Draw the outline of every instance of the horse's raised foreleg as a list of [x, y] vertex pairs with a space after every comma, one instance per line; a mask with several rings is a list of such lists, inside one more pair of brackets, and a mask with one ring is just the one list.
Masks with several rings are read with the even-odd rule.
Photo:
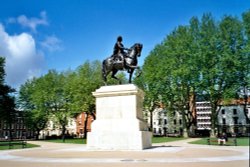
[[114, 75], [119, 71], [115, 69], [112, 71], [112, 73], [111, 77], [119, 81], [119, 84], [121, 84], [121, 80]]

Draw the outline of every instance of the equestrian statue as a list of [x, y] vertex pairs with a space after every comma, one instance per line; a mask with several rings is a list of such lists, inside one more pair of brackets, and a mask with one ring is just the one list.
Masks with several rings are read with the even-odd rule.
[[[121, 70], [126, 70], [129, 74], [129, 83], [131, 83], [133, 73], [135, 69], [139, 69], [139, 65], [138, 67], [137, 64], [138, 62], [137, 57], [140, 57], [143, 46], [143, 45], [139, 43], [135, 43], [130, 49], [124, 47], [122, 43], [122, 37], [120, 36], [118, 36], [117, 41], [114, 47], [114, 50], [113, 55], [105, 59], [102, 64], [102, 76], [106, 86], [107, 84], [107, 76], [108, 76], [110, 72], [112, 72], [111, 77], [119, 81], [119, 84], [121, 84], [121, 80], [120, 80], [115, 76], [118, 71]], [[139, 74], [137, 75], [140, 75], [140, 71]], [[124, 51], [127, 50], [127, 52]]]

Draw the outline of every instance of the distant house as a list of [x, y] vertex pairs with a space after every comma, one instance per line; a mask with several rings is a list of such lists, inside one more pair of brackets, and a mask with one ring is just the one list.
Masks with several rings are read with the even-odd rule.
[[205, 102], [196, 102], [196, 114], [197, 130], [211, 130], [211, 106], [209, 102], [203, 101]]
[[[68, 136], [75, 137], [79, 137], [79, 138], [83, 137], [84, 133], [85, 122], [87, 114], [84, 112], [77, 115], [76, 118], [69, 118], [68, 120], [68, 124], [66, 127], [66, 135]], [[48, 138], [51, 136], [61, 136], [62, 134], [62, 130], [60, 126], [58, 124], [52, 116], [51, 119], [48, 121], [47, 126], [45, 129], [40, 132], [40, 134], [39, 138], [42, 139]], [[90, 132], [91, 130], [91, 123], [92, 123], [94, 119], [93, 116], [89, 115], [88, 114], [87, 128], [87, 132]]]
[[166, 110], [162, 108], [158, 107], [160, 108], [156, 108], [153, 112], [153, 122], [152, 120], [153, 124], [153, 135], [163, 135], [167, 133], [168, 129], [168, 123], [167, 119]]
[[9, 126], [5, 120], [0, 120], [0, 139], [6, 139], [11, 137], [13, 139], [27, 139], [34, 138], [35, 133], [34, 132], [34, 131], [28, 128], [25, 124], [25, 118], [23, 112], [24, 111], [18, 111], [18, 110], [13, 114], [13, 118], [12, 119], [14, 120], [12, 124], [10, 125]]
[[[177, 112], [173, 112], [175, 113], [171, 116], [168, 115], [167, 110], [161, 107], [157, 107], [153, 112], [153, 135], [158, 136], [166, 136], [176, 134], [174, 135], [181, 134], [183, 131], [182, 124], [182, 120], [180, 114]], [[151, 118], [147, 118], [148, 122], [150, 119]]]
[[[77, 116], [76, 121], [76, 133], [77, 137], [81, 137], [80, 138], [84, 137], [84, 136], [85, 122], [86, 124], [87, 128], [86, 128], [88, 133], [89, 132], [91, 131], [91, 125], [94, 120], [93, 116], [88, 114], [88, 115], [84, 112], [82, 113], [81, 113]], [[87, 118], [87, 122], [84, 121], [86, 121]]]
[[[48, 138], [51, 136], [61, 136], [62, 134], [62, 130], [61, 126], [57, 123], [56, 122], [53, 116], [52, 116], [50, 120], [47, 123], [47, 124], [46, 128], [40, 131], [39, 139], [43, 139]], [[69, 136], [77, 135], [76, 134], [76, 123], [74, 118], [69, 118], [68, 121], [68, 123], [66, 127], [66, 130], [65, 134]]]
[[[249, 136], [250, 134], [250, 121], [249, 123], [250, 115], [250, 97], [247, 104], [243, 104], [246, 103], [241, 99], [237, 100], [233, 100], [229, 102], [226, 103], [228, 104], [222, 104], [222, 105], [218, 114], [218, 127], [219, 127], [218, 131], [220, 132], [224, 132], [230, 135], [235, 134], [239, 136]], [[244, 110], [244, 109], [246, 109], [245, 113]], [[248, 120], [247, 118], [248, 116]]]
[[[250, 115], [250, 97], [247, 104], [246, 104], [241, 100], [234, 100], [229, 103], [225, 104], [222, 103], [219, 107], [217, 127], [218, 127], [217, 132], [220, 133], [225, 132], [229, 135], [235, 134], [239, 136], [250, 136], [250, 121], [249, 123]], [[167, 110], [162, 107], [157, 107], [153, 112], [153, 118], [152, 116], [153, 126], [153, 134], [156, 135], [182, 134], [183, 130], [183, 124], [181, 115], [176, 111], [170, 117], [170, 114], [167, 114]], [[209, 136], [211, 129], [211, 116], [212, 112], [210, 103], [206, 101], [201, 102], [196, 102], [195, 109], [196, 111], [194, 112], [196, 120], [196, 134], [204, 136]], [[146, 114], [146, 119], [150, 124], [150, 114]], [[246, 111], [244, 114], [244, 108], [246, 106]], [[247, 120], [246, 115], [248, 118]]]

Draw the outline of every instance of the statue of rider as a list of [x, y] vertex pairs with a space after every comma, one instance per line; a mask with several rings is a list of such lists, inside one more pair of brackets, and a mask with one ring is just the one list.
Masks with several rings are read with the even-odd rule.
[[130, 50], [126, 48], [125, 48], [122, 43], [122, 36], [118, 36], [117, 39], [117, 41], [114, 46], [113, 54], [112, 56], [114, 60], [119, 59], [121, 54], [122, 57], [123, 55], [123, 60], [126, 55], [127, 53], [123, 50]]

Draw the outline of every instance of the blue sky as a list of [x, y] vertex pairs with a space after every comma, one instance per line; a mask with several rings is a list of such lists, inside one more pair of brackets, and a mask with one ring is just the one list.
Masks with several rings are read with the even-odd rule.
[[160, 43], [165, 37], [179, 25], [187, 25], [191, 17], [196, 16], [200, 17], [205, 13], [210, 12], [218, 20], [222, 18], [225, 14], [241, 17], [242, 13], [250, 9], [250, 0], [58, 0], [1, 0], [0, 11], [0, 56], [6, 57], [6, 83], [16, 88], [30, 78], [44, 74], [50, 69], [55, 69], [59, 71], [64, 71], [68, 69], [74, 69], [86, 61], [102, 60], [111, 55], [115, 41], [118, 35], [123, 35], [123, 43], [127, 48], [138, 42], [142, 43], [144, 47], [139, 61], [139, 65], [143, 65], [143, 61], [156, 44]]

